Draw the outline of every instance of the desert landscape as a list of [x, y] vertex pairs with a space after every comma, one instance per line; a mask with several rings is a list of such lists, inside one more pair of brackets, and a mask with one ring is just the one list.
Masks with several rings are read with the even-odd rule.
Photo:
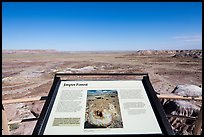
[[[128, 51], [118, 52], [120, 51], [98, 52], [61, 52], [53, 50], [2, 50], [2, 100], [22, 98], [27, 98], [41, 96], [47, 96], [51, 87], [55, 72], [78, 73], [148, 73], [151, 82], [154, 89], [157, 93], [162, 93], [169, 94], [174, 90], [177, 85], [190, 84], [202, 87], [202, 50], [148, 50]], [[39, 102], [21, 103], [4, 105], [6, 113], [7, 113], [8, 121], [13, 121], [29, 117], [34, 117], [31, 111], [40, 114], [44, 101], [37, 101]], [[10, 133], [13, 135], [19, 135], [32, 134], [36, 121], [28, 122], [10, 125]]]

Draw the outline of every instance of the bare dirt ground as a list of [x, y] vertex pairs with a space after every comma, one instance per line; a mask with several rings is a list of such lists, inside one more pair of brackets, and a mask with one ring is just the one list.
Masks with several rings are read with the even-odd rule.
[[[16, 51], [6, 50], [2, 52], [2, 100], [9, 99], [24, 98], [48, 95], [50, 89], [53, 81], [54, 74], [59, 71], [62, 71], [70, 73], [75, 73], [79, 72], [86, 73], [101, 73], [99, 72], [108, 73], [112, 72], [131, 73], [148, 73], [152, 84], [156, 92], [163, 93], [171, 93], [175, 87], [180, 84], [193, 84], [202, 87], [202, 50], [174, 51], [146, 51], [124, 52], [57, 52], [52, 50], [46, 51], [35, 50], [31, 51], [23, 50], [25, 51]], [[27, 117], [34, 117], [30, 112], [31, 108], [37, 112], [40, 113], [44, 102], [40, 102], [15, 104], [4, 105], [8, 117], [8, 121], [12, 121]], [[11, 134], [17, 135], [18, 134], [32, 134], [36, 121], [32, 122], [26, 122], [19, 124], [11, 125]]]

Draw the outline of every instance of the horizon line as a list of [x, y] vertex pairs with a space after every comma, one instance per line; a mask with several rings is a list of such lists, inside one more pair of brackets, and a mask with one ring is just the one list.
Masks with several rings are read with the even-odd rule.
[[145, 51], [149, 50], [154, 51], [159, 51], [166, 50], [164, 51], [179, 50], [202, 50], [202, 48], [200, 49], [145, 49], [129, 50], [65, 50], [49, 49], [2, 49], [2, 51], [8, 50], [11, 51], [35, 51], [33, 50], [42, 51], [47, 51], [45, 50], [49, 51], [64, 52], [123, 52], [138, 51]]

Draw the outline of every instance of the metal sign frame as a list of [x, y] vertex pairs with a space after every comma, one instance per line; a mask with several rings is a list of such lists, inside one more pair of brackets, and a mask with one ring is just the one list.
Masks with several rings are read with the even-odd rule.
[[[174, 135], [174, 133], [171, 127], [170, 123], [169, 123], [163, 108], [150, 82], [149, 78], [148, 73], [101, 73], [97, 74], [91, 73], [58, 73], [56, 74], [55, 74], [53, 83], [47, 98], [35, 127], [34, 130], [32, 134], [35, 135], [41, 135], [43, 134], [50, 115], [50, 113], [52, 109], [61, 81], [62, 81], [61, 76], [104, 76], [104, 75], [111, 76], [143, 76], [142, 81], [144, 87], [151, 105], [154, 112], [157, 120], [162, 132], [162, 134], [157, 134], [160, 135]], [[156, 134], [151, 134], [154, 135]]]

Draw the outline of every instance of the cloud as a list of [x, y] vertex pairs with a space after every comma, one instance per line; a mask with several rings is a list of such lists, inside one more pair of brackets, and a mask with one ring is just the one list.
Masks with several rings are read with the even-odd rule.
[[173, 37], [173, 39], [185, 42], [202, 42], [202, 35], [195, 35], [193, 36], [177, 36]]

